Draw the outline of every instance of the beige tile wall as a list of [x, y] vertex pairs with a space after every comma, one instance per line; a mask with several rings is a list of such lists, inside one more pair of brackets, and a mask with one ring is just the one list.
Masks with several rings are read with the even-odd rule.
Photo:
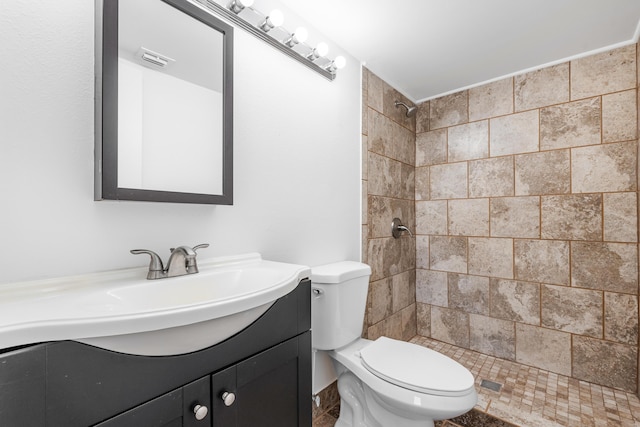
[[367, 122], [369, 126], [368, 195], [368, 260], [375, 268], [369, 312], [369, 335], [388, 332], [391, 319], [402, 305], [413, 303], [409, 297], [394, 305], [393, 282], [412, 279], [413, 260], [405, 259], [414, 241], [393, 242], [384, 226], [396, 213], [414, 227], [409, 187], [415, 174], [416, 293], [417, 333], [490, 355], [512, 360], [591, 382], [636, 392], [638, 377], [638, 147], [638, 48], [633, 45], [506, 79], [422, 103], [415, 126], [415, 172], [411, 169], [413, 157], [409, 145], [413, 127], [387, 112], [393, 91], [368, 72]]
[[395, 100], [409, 103], [407, 99], [367, 69], [363, 69], [363, 205], [363, 259], [372, 269], [363, 335], [373, 340], [382, 335], [406, 341], [416, 335], [415, 276], [416, 242], [409, 235], [396, 239], [392, 238], [390, 225], [393, 219], [398, 216], [411, 231], [416, 229], [415, 206], [415, 188], [416, 118], [406, 118], [405, 110], [394, 106]]

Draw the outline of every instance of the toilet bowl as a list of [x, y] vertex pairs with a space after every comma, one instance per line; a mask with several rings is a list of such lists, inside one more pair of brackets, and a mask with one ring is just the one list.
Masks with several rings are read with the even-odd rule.
[[449, 419], [469, 411], [476, 404], [477, 398], [472, 374], [457, 362], [437, 352], [418, 345], [383, 337], [373, 341], [360, 338], [366, 303], [370, 266], [360, 263], [346, 261], [312, 268], [312, 340], [314, 349], [328, 351], [338, 374], [338, 389], [341, 400], [340, 416], [335, 427], [429, 427], [434, 425], [434, 420]]

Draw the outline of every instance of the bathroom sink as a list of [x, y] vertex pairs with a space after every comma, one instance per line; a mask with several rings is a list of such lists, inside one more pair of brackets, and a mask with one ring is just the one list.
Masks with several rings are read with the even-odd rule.
[[240, 331], [257, 319], [279, 298], [293, 290], [301, 280], [310, 276], [310, 269], [305, 266], [263, 260], [260, 255], [256, 253], [198, 261], [200, 273], [158, 280], [146, 280], [147, 268], [135, 268], [77, 276], [10, 284], [0, 286], [0, 347], [5, 348], [44, 341], [73, 340], [119, 352], [142, 355], [168, 355], [192, 352], [220, 342]]

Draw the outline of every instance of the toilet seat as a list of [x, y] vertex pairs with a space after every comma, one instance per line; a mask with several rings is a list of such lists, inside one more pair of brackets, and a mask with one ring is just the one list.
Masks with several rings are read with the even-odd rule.
[[403, 388], [427, 394], [441, 396], [460, 396], [468, 394], [470, 389], [474, 387], [474, 379], [471, 373], [459, 363], [437, 352], [415, 344], [391, 339], [386, 337], [381, 337], [360, 350], [361, 364], [370, 372], [378, 377]]

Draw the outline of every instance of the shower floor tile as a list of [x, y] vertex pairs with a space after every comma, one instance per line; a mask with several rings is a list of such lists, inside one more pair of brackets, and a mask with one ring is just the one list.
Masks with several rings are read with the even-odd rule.
[[[571, 378], [540, 369], [486, 355], [421, 336], [417, 336], [409, 341], [433, 349], [454, 359], [469, 369], [476, 379], [476, 388], [478, 392], [478, 404], [473, 412], [449, 421], [437, 423], [438, 427], [463, 427], [516, 425], [523, 427], [607, 427], [611, 426], [640, 427], [640, 400], [633, 394]], [[335, 407], [314, 421], [314, 427], [332, 427], [338, 413]], [[480, 387], [482, 380], [492, 388]], [[494, 383], [501, 385], [498, 392], [493, 390], [497, 388]]]
[[[640, 400], [633, 394], [590, 383], [540, 369], [486, 355], [421, 336], [415, 336], [411, 342], [433, 349], [454, 359], [469, 369], [476, 379], [476, 388], [478, 392], [478, 402], [476, 409], [503, 420], [524, 427], [553, 427], [557, 426], [584, 427], [616, 426], [629, 427], [640, 427]], [[483, 380], [501, 384], [500, 392], [479, 386]]]

